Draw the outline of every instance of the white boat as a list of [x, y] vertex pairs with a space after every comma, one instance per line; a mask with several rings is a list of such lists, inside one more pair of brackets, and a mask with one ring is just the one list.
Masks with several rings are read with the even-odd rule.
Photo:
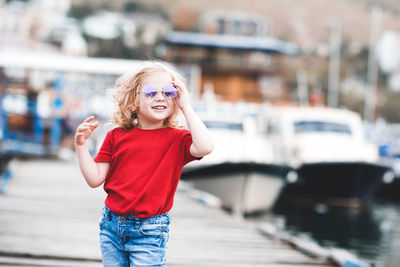
[[393, 173], [387, 166], [378, 163], [378, 150], [377, 146], [365, 140], [362, 121], [358, 114], [348, 110], [323, 107], [303, 107], [270, 107], [265, 110], [266, 134], [272, 145], [274, 152], [274, 159], [277, 164], [289, 163], [297, 171], [298, 179], [296, 183], [288, 184], [284, 191], [294, 194], [326, 199], [333, 204], [351, 202], [368, 199], [384, 181], [390, 181]]
[[236, 113], [228, 116], [221, 113], [217, 115], [201, 116], [212, 135], [215, 145], [214, 151], [209, 155], [200, 161], [193, 162], [183, 169], [182, 179], [192, 182], [196, 188], [212, 194], [220, 198], [223, 206], [237, 214], [245, 214], [265, 211], [269, 209], [273, 206], [277, 199], [286, 182], [286, 177], [291, 170], [288, 166], [283, 166], [271, 164], [272, 156], [267, 140], [257, 129], [256, 118], [247, 116], [244, 119]]

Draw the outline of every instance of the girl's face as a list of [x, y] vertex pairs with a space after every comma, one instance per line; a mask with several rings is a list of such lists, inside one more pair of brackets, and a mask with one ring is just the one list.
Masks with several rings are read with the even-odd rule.
[[[174, 109], [175, 102], [173, 97], [170, 97], [170, 95], [166, 96], [163, 93], [164, 88], [172, 82], [172, 76], [164, 72], [157, 72], [159, 73], [152, 74], [145, 77], [142, 82], [142, 86], [139, 90], [139, 109], [137, 112], [138, 122], [140, 128], [149, 129], [154, 129], [163, 127], [164, 120], [168, 118], [172, 113]], [[148, 94], [148, 88], [153, 88], [153, 93]], [[154, 95], [154, 87], [157, 91]]]

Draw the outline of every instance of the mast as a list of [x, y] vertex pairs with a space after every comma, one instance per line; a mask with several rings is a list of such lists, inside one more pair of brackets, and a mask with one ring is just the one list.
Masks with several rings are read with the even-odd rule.
[[377, 91], [377, 83], [378, 73], [376, 61], [376, 41], [380, 31], [380, 27], [382, 14], [382, 11], [380, 7], [374, 7], [372, 10], [370, 30], [369, 47], [368, 64], [367, 75], [365, 99], [364, 114], [364, 119], [369, 122], [374, 122], [375, 118]]
[[339, 94], [340, 72], [340, 65], [341, 43], [341, 25], [336, 22], [331, 24], [330, 50], [329, 61], [329, 66], [328, 89], [328, 103], [327, 103], [329, 107], [338, 107], [339, 103]]
[[307, 81], [307, 75], [306, 71], [301, 71], [296, 74], [297, 82], [297, 86], [298, 100], [300, 105], [303, 106], [308, 106], [309, 104], [308, 100], [309, 98], [308, 94]]

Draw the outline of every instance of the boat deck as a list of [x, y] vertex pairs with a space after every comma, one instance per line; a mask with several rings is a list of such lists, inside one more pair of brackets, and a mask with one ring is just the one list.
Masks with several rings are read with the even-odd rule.
[[[102, 188], [92, 189], [86, 185], [77, 164], [51, 160], [19, 160], [12, 162], [13, 177], [6, 188], [6, 193], [0, 196], [0, 265], [17, 266], [101, 266], [101, 257], [98, 242], [98, 222], [105, 195]], [[174, 207], [171, 213], [172, 221], [167, 256], [167, 266], [275, 266], [279, 267], [290, 266], [335, 266], [326, 260], [312, 258], [301, 253], [280, 240], [264, 237], [256, 228], [255, 223], [237, 219], [218, 208], [206, 206], [190, 197], [188, 191], [177, 191]]]

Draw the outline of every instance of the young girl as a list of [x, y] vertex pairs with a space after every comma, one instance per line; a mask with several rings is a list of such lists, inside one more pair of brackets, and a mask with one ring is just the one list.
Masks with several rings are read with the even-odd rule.
[[[165, 262], [166, 243], [168, 239], [170, 218], [168, 213], [172, 207], [174, 195], [183, 166], [189, 162], [209, 154], [213, 149], [213, 144], [208, 130], [192, 109], [187, 89], [180, 75], [170, 67], [160, 63], [150, 63], [135, 74], [125, 74], [117, 80], [115, 97], [118, 107], [113, 118], [114, 123], [120, 126], [108, 132], [98, 153], [93, 160], [86, 145], [86, 141], [99, 124], [92, 116], [83, 121], [76, 130], [75, 145], [81, 171], [89, 186], [97, 187], [104, 183], [104, 189], [107, 194], [100, 223], [100, 242], [104, 266], [163, 266]], [[177, 128], [176, 117], [180, 108], [191, 132]]]

